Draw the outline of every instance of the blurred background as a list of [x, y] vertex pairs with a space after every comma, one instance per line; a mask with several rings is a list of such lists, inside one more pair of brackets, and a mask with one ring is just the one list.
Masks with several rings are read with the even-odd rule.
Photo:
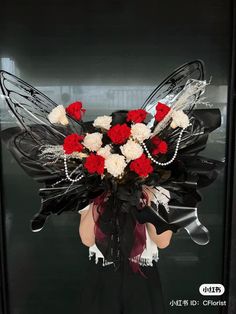
[[[196, 59], [201, 59], [205, 62], [207, 77], [211, 82], [207, 89], [206, 97], [209, 102], [206, 106], [220, 108], [222, 115], [222, 126], [210, 136], [208, 148], [202, 154], [225, 161], [227, 97], [230, 56], [230, 51], [230, 0], [168, 1], [123, 1], [117, 0], [103, 1], [43, 0], [36, 2], [25, 0], [12, 0], [1, 3], [0, 68], [15, 74], [34, 86], [57, 103], [65, 105], [80, 99], [87, 110], [85, 119], [90, 120], [101, 114], [108, 114], [117, 109], [139, 108], [153, 89], [172, 71], [183, 63]], [[9, 314], [19, 314], [78, 313], [78, 298], [81, 287], [81, 281], [85, 275], [88, 262], [88, 249], [82, 245], [78, 232], [80, 216], [73, 213], [52, 217], [40, 233], [31, 233], [29, 226], [30, 220], [40, 207], [38, 192], [39, 185], [23, 173], [3, 144], [1, 148], [2, 172], [2, 199], [6, 237]], [[159, 266], [168, 313], [220, 313], [220, 307], [190, 306], [190, 300], [202, 300], [198, 288], [203, 283], [222, 283], [224, 248], [223, 244], [225, 209], [225, 177], [223, 171], [215, 183], [202, 191], [203, 200], [199, 207], [199, 219], [210, 230], [211, 242], [205, 246], [199, 246], [193, 242], [185, 231], [175, 234], [169, 247], [160, 251]], [[13, 121], [6, 108], [5, 103], [0, 101], [2, 129], [12, 125]], [[179, 306], [170, 306], [172, 300], [182, 300]], [[183, 300], [188, 300], [189, 304], [185, 306]]]

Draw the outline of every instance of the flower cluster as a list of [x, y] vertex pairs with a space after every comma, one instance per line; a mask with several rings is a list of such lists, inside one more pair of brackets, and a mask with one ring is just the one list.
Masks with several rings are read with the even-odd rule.
[[115, 126], [111, 127], [107, 133], [108, 137], [111, 139], [112, 143], [117, 144], [121, 144], [125, 143], [125, 141], [129, 138], [131, 133], [131, 129], [125, 124], [119, 125], [121, 124], [116, 124]]
[[131, 170], [137, 173], [139, 176], [144, 177], [148, 176], [148, 174], [153, 172], [153, 167], [152, 167], [150, 159], [147, 158], [145, 154], [142, 154], [140, 157], [134, 160], [130, 163], [130, 170]]
[[144, 121], [146, 119], [147, 113], [146, 111], [142, 109], [137, 109], [139, 110], [132, 110], [128, 112], [127, 117], [127, 122], [131, 121], [135, 123], [140, 123]]
[[78, 102], [75, 102], [71, 104], [66, 108], [66, 112], [72, 117], [77, 120], [81, 120], [83, 115], [84, 114], [86, 110], [82, 107], [82, 103], [77, 101]]
[[160, 154], [158, 153], [162, 154], [166, 154], [168, 150], [168, 148], [167, 143], [159, 138], [160, 137], [154, 136], [151, 140], [152, 144], [154, 145], [154, 149], [152, 150], [152, 154], [155, 155]]
[[64, 150], [66, 154], [72, 154], [74, 152], [81, 152], [83, 149], [83, 145], [81, 143], [84, 137], [77, 134], [78, 133], [74, 133], [72, 134], [67, 136], [64, 141], [63, 146]]
[[[152, 133], [153, 129], [146, 124], [148, 114], [144, 109], [129, 110], [123, 119], [119, 123], [115, 123], [111, 116], [100, 116], [96, 118], [92, 124], [95, 129], [95, 132], [81, 134], [73, 133], [66, 136], [63, 143], [64, 155], [70, 155], [76, 152], [80, 153], [84, 168], [89, 174], [106, 175], [110, 175], [116, 178], [122, 178], [128, 173], [132, 172], [141, 177], [145, 178], [154, 171], [153, 156], [156, 158], [168, 154], [168, 144], [166, 140]], [[71, 118], [81, 122], [83, 115], [86, 111], [80, 101], [76, 101], [65, 108], [61, 105], [57, 106], [49, 113], [48, 118], [51, 123], [57, 123], [68, 126], [70, 117]], [[178, 127], [185, 128], [189, 125], [189, 120], [187, 115], [182, 111], [176, 111], [172, 109], [164, 103], [158, 102], [156, 106], [156, 113], [154, 117], [157, 124], [160, 123], [167, 115], [171, 115], [170, 128], [174, 129]], [[147, 153], [147, 146], [148, 142], [150, 147], [151, 151]]]

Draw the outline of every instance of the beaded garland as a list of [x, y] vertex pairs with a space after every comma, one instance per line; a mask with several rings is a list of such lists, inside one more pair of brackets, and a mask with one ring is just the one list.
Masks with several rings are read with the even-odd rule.
[[[175, 151], [173, 157], [168, 161], [163, 163], [159, 162], [155, 159], [153, 157], [146, 146], [146, 144], [144, 142], [141, 144], [146, 152], [149, 159], [156, 164], [160, 166], [166, 166], [170, 164], [174, 161], [177, 156], [178, 151], [179, 147], [182, 137], [183, 133], [186, 128], [184, 128], [180, 131], [176, 145]], [[189, 123], [188, 127], [190, 125]]]

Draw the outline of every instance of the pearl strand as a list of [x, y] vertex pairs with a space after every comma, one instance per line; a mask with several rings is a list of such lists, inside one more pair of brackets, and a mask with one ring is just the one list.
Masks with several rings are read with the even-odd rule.
[[141, 144], [146, 152], [148, 156], [149, 159], [153, 162], [160, 166], [166, 166], [172, 163], [175, 159], [177, 155], [180, 143], [183, 133], [185, 129], [184, 127], [180, 132], [177, 142], [174, 154], [172, 158], [168, 161], [163, 163], [159, 162], [153, 158], [151, 154], [146, 146], [146, 144], [144, 143]]
[[67, 164], [66, 154], [64, 154], [64, 167], [66, 178], [70, 181], [74, 183], [80, 181], [84, 176], [83, 174], [78, 177], [79, 178], [73, 179], [69, 176]]

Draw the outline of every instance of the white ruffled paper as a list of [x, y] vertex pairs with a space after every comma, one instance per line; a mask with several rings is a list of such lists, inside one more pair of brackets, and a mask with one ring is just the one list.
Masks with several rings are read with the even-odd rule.
[[[150, 237], [146, 227], [146, 247], [141, 255], [140, 259], [132, 258], [133, 263], [134, 262], [138, 262], [142, 266], [153, 266], [153, 261], [158, 261], [159, 257], [159, 253], [158, 248], [154, 241], [153, 242], [151, 238]], [[94, 255], [95, 257], [95, 262], [98, 263], [99, 259], [102, 259], [102, 266], [106, 266], [114, 263], [106, 261], [102, 253], [94, 243], [94, 245], [89, 247], [89, 259], [91, 259]], [[86, 206], [86, 207], [78, 211], [80, 214], [85, 211], [89, 209], [89, 205]]]

